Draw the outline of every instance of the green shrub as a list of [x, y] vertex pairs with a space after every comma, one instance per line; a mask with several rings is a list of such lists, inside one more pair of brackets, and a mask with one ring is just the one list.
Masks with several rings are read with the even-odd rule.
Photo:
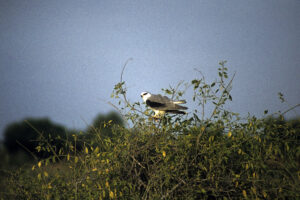
[[[195, 95], [193, 99], [202, 112], [197, 111], [185, 117], [171, 116], [166, 116], [158, 122], [151, 120], [151, 112], [138, 102], [132, 103], [127, 100], [125, 82], [121, 79], [114, 89], [112, 96], [117, 99], [117, 107], [128, 123], [127, 127], [112, 125], [110, 120], [97, 129], [89, 130], [90, 136], [88, 142], [74, 133], [72, 140], [64, 142], [67, 150], [37, 163], [30, 169], [21, 169], [6, 175], [7, 182], [1, 195], [3, 199], [277, 199], [298, 199], [300, 192], [300, 183], [299, 158], [300, 154], [299, 135], [299, 120], [291, 122], [283, 120], [283, 116], [258, 119], [253, 116], [249, 116], [245, 119], [241, 119], [238, 114], [226, 110], [224, 105], [227, 100], [232, 100], [230, 90], [233, 78], [226, 83], [228, 76], [225, 62], [220, 62], [219, 79], [210, 84], [206, 83], [204, 78], [190, 81]], [[187, 88], [187, 84], [180, 83], [177, 87], [162, 90], [175, 99], [184, 96], [185, 89], [180, 90], [181, 86]], [[208, 118], [204, 111], [209, 102], [215, 106]], [[112, 126], [112, 131], [110, 135], [101, 133], [107, 126]], [[81, 151], [75, 147], [79, 142], [83, 146]]]

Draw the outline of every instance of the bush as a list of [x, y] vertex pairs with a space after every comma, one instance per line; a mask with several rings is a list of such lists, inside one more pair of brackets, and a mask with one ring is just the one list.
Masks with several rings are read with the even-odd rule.
[[[108, 121], [93, 131], [93, 136], [88, 142], [80, 139], [75, 133], [72, 140], [64, 142], [68, 151], [61, 152], [56, 156], [38, 162], [29, 170], [25, 168], [7, 175], [7, 183], [1, 195], [3, 199], [244, 199], [298, 199], [300, 192], [299, 158], [300, 154], [299, 135], [299, 120], [291, 122], [285, 121], [282, 116], [259, 119], [253, 116], [249, 116], [245, 119], [241, 119], [238, 114], [226, 110], [224, 106], [227, 100], [232, 100], [230, 89], [233, 78], [226, 83], [228, 77], [225, 62], [220, 62], [219, 79], [210, 84], [206, 83], [204, 78], [190, 81], [194, 91], [194, 101], [200, 106], [201, 110], [205, 110], [207, 104], [212, 102], [215, 106], [211, 114], [206, 117], [205, 113], [196, 111], [190, 115], [182, 118], [177, 116], [166, 116], [158, 122], [151, 120], [152, 111], [143, 109], [143, 104], [129, 102], [126, 97], [126, 86], [122, 79], [115, 87], [112, 97], [116, 98], [123, 116], [131, 125], [126, 127], [115, 125]], [[177, 87], [162, 90], [175, 99], [184, 96], [185, 90], [178, 89], [185, 84], [181, 83]], [[101, 130], [112, 125], [112, 135], [103, 134]], [[83, 150], [78, 150], [76, 146], [80, 141]]]
[[4, 143], [3, 141], [4, 146], [8, 152], [10, 154], [15, 156], [19, 154], [22, 154], [29, 158], [33, 158], [32, 156], [41, 158], [45, 158], [53, 154], [51, 151], [43, 151], [43, 152], [39, 150], [38, 146], [44, 146], [44, 143], [47, 142], [52, 145], [52, 149], [59, 149], [63, 147], [63, 143], [62, 139], [66, 139], [68, 137], [68, 133], [66, 132], [66, 128], [60, 125], [56, 124], [52, 122], [47, 118], [37, 119], [29, 118], [21, 122], [13, 123], [7, 126], [4, 132]]

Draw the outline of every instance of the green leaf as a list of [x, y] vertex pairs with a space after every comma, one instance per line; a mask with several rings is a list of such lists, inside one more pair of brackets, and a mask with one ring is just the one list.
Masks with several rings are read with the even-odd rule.
[[194, 114], [194, 119], [199, 122], [200, 122], [200, 120], [198, 116], [194, 113], [193, 116]]

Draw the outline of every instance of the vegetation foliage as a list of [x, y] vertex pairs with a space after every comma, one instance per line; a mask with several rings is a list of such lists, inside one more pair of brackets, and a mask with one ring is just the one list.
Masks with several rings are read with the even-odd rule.
[[[0, 195], [2, 199], [286, 199], [298, 199], [300, 192], [300, 178], [299, 163], [300, 153], [299, 134], [300, 126], [299, 120], [285, 121], [283, 112], [275, 117], [265, 112], [266, 116], [260, 119], [250, 115], [246, 118], [242, 118], [236, 113], [231, 112], [224, 107], [225, 103], [232, 100], [230, 93], [234, 75], [229, 79], [225, 61], [220, 63], [218, 71], [218, 79], [209, 84], [199, 71], [200, 77], [187, 83], [180, 82], [176, 87], [172, 87], [162, 90], [173, 99], [183, 98], [187, 87], [191, 87], [194, 92], [193, 99], [198, 109], [184, 117], [180, 116], [168, 115], [157, 122], [150, 117], [154, 113], [138, 102], [131, 102], [126, 98], [127, 89], [122, 77], [126, 64], [123, 69], [120, 82], [116, 84], [112, 96], [116, 100], [116, 104], [112, 104], [123, 116], [126, 126], [113, 124], [113, 120], [108, 120], [86, 130], [88, 137], [82, 137], [78, 134], [73, 133], [69, 139], [63, 140], [63, 147], [57, 151], [53, 151], [53, 144], [49, 142], [39, 143], [36, 148], [42, 151], [50, 150], [53, 154], [45, 158], [40, 158], [30, 167], [6, 172], [5, 179], [6, 183]], [[214, 106], [210, 113], [205, 113], [209, 104]], [[110, 126], [110, 132], [104, 131]]]

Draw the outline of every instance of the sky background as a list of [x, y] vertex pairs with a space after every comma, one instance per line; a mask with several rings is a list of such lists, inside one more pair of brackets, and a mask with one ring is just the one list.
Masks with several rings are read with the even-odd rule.
[[[189, 81], [200, 76], [193, 68], [200, 70], [209, 82], [217, 79], [217, 69], [219, 61], [226, 60], [231, 75], [236, 72], [232, 91], [233, 101], [229, 106], [231, 110], [246, 115], [250, 113], [261, 117], [265, 108], [272, 112], [286, 109], [291, 105], [300, 104], [300, 0], [255, 0], [243, 1], [237, 0], [157, 1], [153, 0], [149, 1], [111, 1], [67, 1], [53, 0], [49, 1], [23, 0], [0, 0], [0, 131], [2, 132], [7, 124], [29, 117], [46, 117], [69, 128], [84, 128], [100, 113], [106, 113], [114, 109], [104, 101], [109, 101], [114, 85], [119, 81], [122, 67], [128, 58], [133, 58], [126, 68], [124, 79], [129, 87], [128, 98], [132, 101], [141, 101], [140, 92], [147, 91], [160, 94], [161, 90], [182, 80]], [[189, 91], [185, 96], [191, 111], [195, 106], [192, 101], [192, 95]], [[281, 104], [278, 98], [277, 92], [282, 92], [289, 104]], [[290, 117], [299, 116], [300, 112], [299, 108], [289, 113]]]

